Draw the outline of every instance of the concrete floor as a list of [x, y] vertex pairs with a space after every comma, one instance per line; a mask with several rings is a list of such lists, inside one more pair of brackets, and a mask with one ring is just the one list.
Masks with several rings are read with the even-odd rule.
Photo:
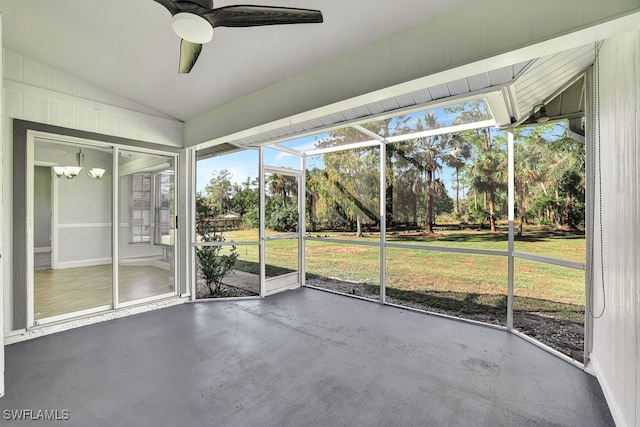
[[6, 347], [6, 395], [0, 402], [1, 425], [30, 425], [24, 422], [5, 422], [6, 409], [69, 410], [70, 420], [49, 423], [34, 421], [35, 425], [93, 426], [453, 426], [603, 426], [614, 425], [601, 390], [595, 378], [515, 336], [502, 331], [431, 316], [310, 289], [298, 289], [262, 300], [187, 304], [81, 328]]

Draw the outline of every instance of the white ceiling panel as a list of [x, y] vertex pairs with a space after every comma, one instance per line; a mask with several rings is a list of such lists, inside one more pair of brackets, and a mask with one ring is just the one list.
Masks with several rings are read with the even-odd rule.
[[488, 73], [482, 73], [477, 75], [467, 78], [467, 83], [470, 91], [475, 91], [487, 88], [491, 86], [491, 81]]
[[424, 104], [433, 100], [429, 91], [425, 89], [423, 90], [413, 92], [409, 95], [414, 99], [416, 105]]
[[491, 86], [501, 85], [509, 83], [513, 80], [515, 76], [514, 69], [511, 65], [507, 67], [503, 67], [492, 71], [488, 73]]
[[[205, 45], [191, 73], [183, 76], [177, 73], [180, 40], [171, 29], [171, 13], [154, 0], [0, 0], [3, 25], [3, 44], [6, 49], [95, 85], [178, 119], [185, 120], [339, 57], [447, 13], [471, 0], [400, 0], [372, 3], [367, 0], [274, 0], [265, 3], [286, 7], [320, 9], [324, 15], [324, 24], [278, 25], [248, 28], [215, 28], [213, 41]], [[233, 0], [215, 0], [215, 7], [222, 7], [239, 3]]]
[[380, 102], [376, 102], [368, 104], [367, 105], [367, 109], [374, 115], [382, 113], [386, 111], [387, 111]]
[[416, 104], [416, 102], [413, 97], [409, 94], [402, 94], [404, 95], [397, 96], [395, 99], [400, 108], [411, 106], [412, 106]]
[[455, 96], [457, 95], [469, 93], [470, 89], [468, 80], [465, 78], [461, 79], [447, 83], [446, 85], [451, 96]]
[[430, 93], [431, 98], [435, 100], [449, 97], [451, 94], [449, 91], [447, 84], [443, 84], [428, 88], [428, 92]]
[[381, 104], [385, 112], [386, 111], [391, 111], [400, 108], [400, 104], [398, 102], [396, 98], [391, 98], [381, 101]]

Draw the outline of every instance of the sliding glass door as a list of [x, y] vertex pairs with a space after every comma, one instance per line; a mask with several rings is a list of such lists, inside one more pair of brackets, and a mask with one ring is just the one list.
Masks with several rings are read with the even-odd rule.
[[176, 235], [175, 188], [176, 156], [115, 147], [82, 140], [46, 135], [34, 135], [28, 140], [26, 225], [27, 257], [26, 304], [14, 306], [15, 317], [22, 315], [26, 327], [58, 321], [176, 295]]
[[173, 157], [120, 150], [118, 160], [118, 210], [119, 214], [118, 251], [118, 302], [122, 304], [133, 301], [175, 293], [175, 162]]

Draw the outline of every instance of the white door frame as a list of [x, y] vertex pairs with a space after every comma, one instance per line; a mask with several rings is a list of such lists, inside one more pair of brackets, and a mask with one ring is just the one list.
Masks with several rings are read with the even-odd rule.
[[[51, 234], [50, 238], [51, 252], [51, 265], [52, 269], [57, 269], [57, 196], [58, 186], [57, 182], [53, 176], [53, 171], [51, 170], [52, 177], [51, 184], [51, 216], [50, 220]], [[55, 162], [39, 161], [34, 161], [34, 167], [46, 167], [50, 168], [57, 165]]]
[[[260, 244], [261, 248], [260, 261], [260, 272], [261, 296], [269, 296], [287, 290], [296, 288], [303, 285], [304, 272], [302, 271], [303, 265], [302, 261], [304, 248], [302, 231], [304, 222], [303, 214], [304, 212], [304, 170], [267, 165], [263, 165], [263, 157], [261, 153], [260, 160], [260, 183], [261, 187], [260, 208]], [[298, 190], [298, 226], [296, 232], [284, 235], [269, 237], [266, 236], [266, 224], [264, 212], [266, 203], [265, 192], [265, 175], [269, 173], [274, 173], [297, 178]], [[297, 271], [290, 273], [270, 278], [266, 278], [266, 245], [267, 241], [278, 240], [282, 239], [291, 240], [298, 239], [298, 258]], [[301, 160], [301, 167], [304, 163], [304, 156], [299, 156]]]
[[[101, 141], [49, 133], [40, 131], [28, 130], [26, 141], [26, 218], [26, 253], [24, 254], [26, 262], [26, 330], [38, 326], [103, 312], [111, 309], [150, 302], [178, 294], [179, 282], [178, 260], [180, 255], [178, 242], [180, 238], [178, 230], [175, 230], [174, 247], [174, 288], [173, 292], [120, 304], [116, 299], [112, 299], [111, 304], [42, 319], [35, 320], [34, 243], [34, 166], [39, 165], [53, 166], [50, 162], [36, 162], [34, 157], [36, 138], [56, 141], [62, 144], [87, 146], [112, 149], [113, 164], [117, 169], [119, 148], [142, 153], [166, 156], [174, 159], [175, 178], [177, 182], [179, 174], [178, 154], [174, 153], [138, 147], [133, 147]], [[118, 260], [118, 246], [117, 242], [119, 222], [118, 201], [118, 190], [117, 183], [119, 176], [115, 168], [113, 173], [112, 202], [113, 211], [112, 218], [112, 225], [113, 235], [117, 239], [112, 241], [112, 255], [113, 275], [112, 282], [114, 298], [117, 298], [118, 284], [117, 264]], [[58, 238], [57, 229], [58, 186], [55, 178], [53, 182], [52, 201], [52, 267], [58, 264], [57, 255]], [[178, 196], [177, 184], [174, 189], [176, 200]]]

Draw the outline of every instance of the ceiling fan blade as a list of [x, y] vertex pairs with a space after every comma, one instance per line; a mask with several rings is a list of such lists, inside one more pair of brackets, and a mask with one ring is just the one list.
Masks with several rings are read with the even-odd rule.
[[190, 72], [199, 56], [202, 49], [202, 44], [192, 43], [188, 41], [183, 39], [181, 42], [180, 52], [179, 73], [185, 74]]
[[170, 0], [154, 0], [158, 3], [162, 5], [167, 9], [168, 9], [172, 16], [180, 12], [182, 10], [181, 9], [174, 1]]
[[281, 7], [261, 6], [243, 5], [216, 8], [202, 15], [215, 27], [244, 27], [274, 25], [289, 24], [312, 23], [323, 23], [323, 17], [321, 12], [317, 10], [304, 9]]

